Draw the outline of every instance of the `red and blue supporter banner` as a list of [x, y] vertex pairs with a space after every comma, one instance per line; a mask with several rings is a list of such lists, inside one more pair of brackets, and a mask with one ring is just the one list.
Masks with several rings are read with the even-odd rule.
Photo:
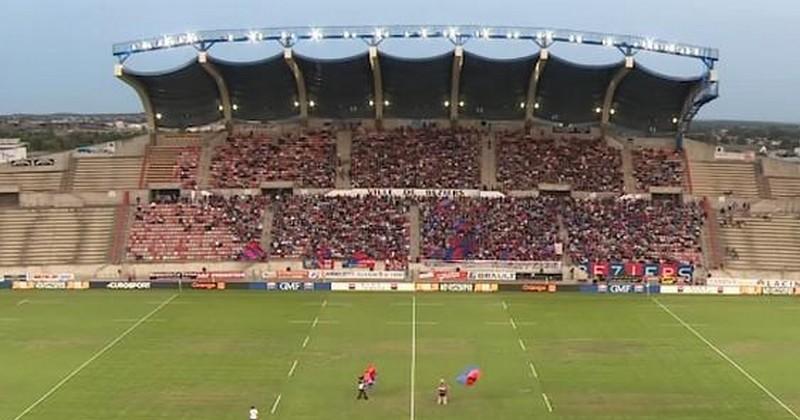
[[686, 280], [692, 279], [694, 270], [694, 266], [690, 264], [678, 264], [670, 262], [666, 263], [647, 263], [621, 262], [612, 262], [600, 261], [591, 263], [587, 262], [578, 265], [580, 269], [594, 276], [600, 276], [610, 278], [657, 278], [674, 279], [678, 278]]
[[595, 276], [599, 276], [608, 277], [609, 275], [609, 264], [606, 262], [599, 262], [592, 264], [590, 273]]

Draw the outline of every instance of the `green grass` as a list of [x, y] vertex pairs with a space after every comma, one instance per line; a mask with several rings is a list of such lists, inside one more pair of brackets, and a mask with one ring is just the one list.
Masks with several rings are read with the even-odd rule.
[[[410, 419], [412, 360], [412, 294], [222, 292], [184, 292], [72, 377], [22, 418], [27, 419], [243, 419], [250, 404], [256, 404], [266, 419]], [[417, 294], [416, 318], [415, 419], [438, 419], [787, 419], [795, 418], [647, 297], [567, 294], [545, 295], [500, 293], [491, 295]], [[168, 292], [4, 292], [0, 293], [0, 419], [14, 419], [69, 374], [172, 295]], [[659, 296], [659, 300], [718, 347], [796, 412], [800, 409], [800, 301], [789, 298]], [[371, 361], [377, 365], [380, 379], [368, 402], [355, 401], [355, 377]], [[463, 388], [453, 381], [459, 369], [477, 363], [485, 374], [474, 388]], [[436, 407], [433, 390], [440, 377], [446, 378], [453, 387], [450, 406]], [[541, 394], [549, 396], [554, 412], [548, 412]], [[268, 414], [278, 394], [282, 397], [274, 415]], [[299, 362], [291, 377], [287, 375], [295, 359]], [[528, 364], [534, 363], [539, 379], [533, 376]]]

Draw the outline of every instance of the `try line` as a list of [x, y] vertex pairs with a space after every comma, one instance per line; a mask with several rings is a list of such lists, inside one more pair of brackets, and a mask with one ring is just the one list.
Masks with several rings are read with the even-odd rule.
[[179, 294], [174, 294], [162, 302], [154, 309], [145, 315], [114, 339], [66, 376], [43, 395], [13, 419], [18, 420], [22, 418], [57, 391], [65, 384], [93, 362], [112, 348], [132, 332], [160, 310], [174, 300]]
[[786, 404], [779, 398], [756, 379], [736, 362], [681, 318], [656, 298], [651, 298], [657, 305], [716, 353], [725, 360], [756, 386], [785, 410], [794, 418], [800, 420], [800, 416], [796, 413]]

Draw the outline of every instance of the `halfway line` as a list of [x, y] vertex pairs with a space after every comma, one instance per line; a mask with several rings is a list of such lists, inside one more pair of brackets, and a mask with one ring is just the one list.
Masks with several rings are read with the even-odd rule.
[[796, 413], [786, 404], [756, 379], [737, 363], [691, 326], [658, 300], [654, 298], [651, 298], [655, 303], [699, 339], [730, 364], [743, 375], [789, 413], [795, 419], [800, 420], [800, 416]]
[[411, 390], [410, 395], [410, 420], [414, 420], [415, 416], [415, 379], [416, 357], [416, 295], [412, 295], [412, 336], [411, 345], [412, 349], [411, 364], [411, 373], [410, 386]]
[[30, 412], [49, 397], [80, 372], [94, 361], [104, 354], [160, 310], [176, 298], [179, 294], [174, 294], [162, 302], [154, 309], [142, 317], [138, 321], [123, 332], [113, 340], [83, 363], [71, 372], [21, 413], [13, 419], [19, 420]]

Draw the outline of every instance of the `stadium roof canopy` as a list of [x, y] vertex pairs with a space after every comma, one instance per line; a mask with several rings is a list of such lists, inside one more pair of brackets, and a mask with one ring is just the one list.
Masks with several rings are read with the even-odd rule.
[[[255, 30], [218, 30], [170, 35], [115, 44], [112, 54], [120, 60], [114, 73], [138, 92], [152, 127], [179, 128], [238, 120], [263, 121], [303, 118], [360, 119], [365, 118], [519, 120], [540, 120], [554, 123], [615, 125], [644, 132], [684, 132], [701, 106], [717, 97], [716, 49], [635, 36], [559, 29], [539, 28], [428, 25], [414, 26], [297, 28], [270, 28]], [[180, 68], [157, 73], [140, 73], [124, 68], [125, 61], [134, 54], [190, 46], [198, 50], [198, 57]], [[639, 50], [701, 60], [708, 70], [697, 78], [681, 79], [658, 74], [636, 63], [634, 56]], [[218, 43], [277, 42], [285, 48], [282, 54], [254, 62], [240, 63], [226, 61], [209, 56], [209, 49]], [[439, 56], [409, 59], [386, 54], [378, 48], [385, 39], [407, 39], [442, 38], [452, 42], [454, 50]], [[596, 66], [574, 63], [554, 56], [548, 49], [557, 42], [619, 49], [620, 61], [612, 65]], [[462, 45], [489, 39], [534, 43], [539, 49], [537, 54], [511, 59], [493, 59], [465, 51]], [[365, 52], [342, 59], [320, 59], [297, 54], [292, 48], [299, 42], [318, 42], [328, 40], [364, 41]]]

